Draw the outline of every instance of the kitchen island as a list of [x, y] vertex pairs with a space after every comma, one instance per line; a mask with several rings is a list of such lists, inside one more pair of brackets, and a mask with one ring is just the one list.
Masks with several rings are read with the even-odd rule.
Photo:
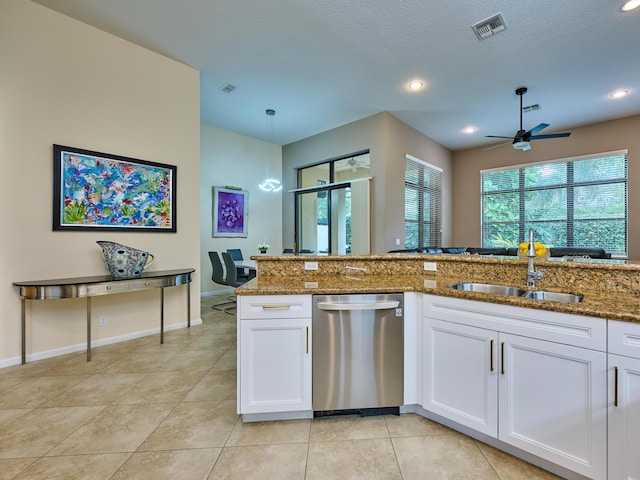
[[640, 470], [640, 464], [633, 453], [640, 445], [639, 428], [627, 428], [640, 417], [640, 297], [640, 266], [627, 264], [542, 261], [535, 264], [544, 274], [535, 289], [583, 295], [583, 302], [568, 303], [450, 289], [450, 285], [467, 281], [514, 286], [526, 290], [527, 264], [523, 260], [454, 255], [383, 255], [342, 257], [292, 256], [257, 258], [258, 277], [238, 289], [238, 409], [245, 421], [311, 417], [311, 305], [312, 294], [405, 293], [404, 367], [404, 402], [400, 411], [420, 414], [568, 478], [633, 478]]

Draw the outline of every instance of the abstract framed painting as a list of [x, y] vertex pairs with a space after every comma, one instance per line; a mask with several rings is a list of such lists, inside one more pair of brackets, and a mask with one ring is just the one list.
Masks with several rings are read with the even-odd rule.
[[177, 167], [154, 162], [53, 144], [54, 175], [53, 198], [53, 230], [137, 231], [142, 232], [177, 232], [176, 201]]
[[248, 220], [247, 216], [248, 212], [248, 191], [239, 188], [221, 187], [213, 187], [213, 237], [247, 237]]

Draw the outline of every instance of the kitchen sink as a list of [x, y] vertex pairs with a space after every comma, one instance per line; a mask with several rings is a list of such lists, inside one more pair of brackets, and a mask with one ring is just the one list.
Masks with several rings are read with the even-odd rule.
[[477, 283], [459, 283], [448, 286], [452, 289], [480, 293], [493, 294], [509, 296], [517, 296], [535, 300], [552, 301], [568, 303], [578, 303], [583, 301], [583, 295], [560, 292], [540, 291], [528, 290], [517, 287], [491, 284]]
[[497, 294], [511, 296], [521, 296], [527, 291], [521, 288], [501, 285], [477, 283], [459, 283], [450, 286], [449, 288], [466, 291], [491, 294]]
[[577, 303], [582, 302], [583, 296], [578, 294], [564, 293], [559, 292], [537, 291], [527, 291], [523, 296], [530, 299], [553, 301], [559, 302], [570, 303]]

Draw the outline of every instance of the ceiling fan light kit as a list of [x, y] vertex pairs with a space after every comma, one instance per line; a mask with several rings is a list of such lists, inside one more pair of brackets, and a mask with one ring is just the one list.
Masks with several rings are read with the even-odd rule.
[[531, 148], [530, 143], [529, 141], [514, 141], [512, 145], [514, 149], [526, 151], [530, 149]]
[[508, 141], [500, 144], [489, 147], [483, 150], [489, 150], [511, 143], [514, 149], [523, 151], [527, 151], [531, 149], [530, 141], [536, 140], [567, 137], [571, 135], [569, 132], [563, 133], [536, 135], [536, 134], [550, 125], [546, 123], [541, 123], [526, 132], [523, 128], [523, 95], [528, 91], [527, 87], [520, 87], [515, 90], [516, 95], [520, 96], [520, 128], [517, 132], [514, 137], [487, 135], [486, 138], [498, 138], [511, 139], [511, 142]]

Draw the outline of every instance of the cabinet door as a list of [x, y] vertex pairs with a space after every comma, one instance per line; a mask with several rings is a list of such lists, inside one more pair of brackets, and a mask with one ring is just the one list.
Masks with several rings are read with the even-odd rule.
[[606, 353], [597, 351], [507, 334], [500, 334], [499, 417], [499, 439], [505, 442], [593, 479], [606, 479], [606, 439], [607, 435], [606, 412]]
[[311, 318], [295, 319], [243, 320], [240, 323], [240, 366], [239, 370], [240, 380], [240, 414], [263, 413], [311, 410]]
[[609, 432], [609, 478], [617, 480], [626, 479], [640, 479], [640, 457], [638, 453], [640, 446], [640, 359], [614, 355], [609, 355], [609, 400], [608, 404]]
[[489, 330], [427, 318], [425, 321], [423, 351], [424, 370], [423, 393], [423, 407], [428, 410], [493, 437], [497, 436], [497, 366], [495, 352], [497, 333]]

